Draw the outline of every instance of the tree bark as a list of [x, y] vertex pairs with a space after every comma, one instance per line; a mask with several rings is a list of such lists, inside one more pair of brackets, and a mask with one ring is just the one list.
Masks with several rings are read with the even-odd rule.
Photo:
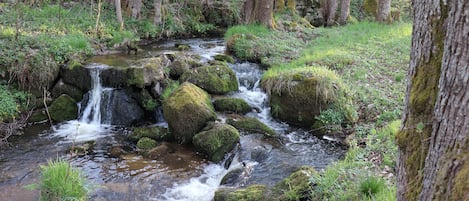
[[275, 11], [281, 11], [285, 9], [285, 0], [275, 0]]
[[244, 7], [244, 15], [247, 23], [259, 23], [266, 26], [270, 28], [275, 28], [275, 24], [273, 20], [273, 10], [274, 0], [249, 0], [245, 2]]
[[405, 112], [403, 116], [403, 125], [397, 136], [397, 141], [399, 148], [399, 156], [397, 168], [397, 181], [398, 185], [397, 200], [467, 200], [469, 196], [469, 74], [469, 11], [469, 1], [465, 0], [437, 1], [423, 1], [413, 0], [413, 15], [414, 21], [412, 43], [411, 60], [409, 70]]
[[379, 22], [387, 22], [390, 12], [391, 4], [391, 0], [378, 0], [378, 9], [376, 19]]
[[115, 0], [115, 4], [116, 12], [117, 19], [120, 25], [120, 30], [123, 30], [124, 26], [124, 23], [122, 15], [121, 2], [120, 0]]
[[154, 23], [156, 25], [160, 25], [162, 22], [162, 15], [161, 10], [162, 4], [162, 0], [154, 0], [154, 10], [155, 8]]
[[439, 27], [447, 30], [444, 42], [444, 50], [441, 69], [441, 74], [439, 82], [439, 93], [435, 108], [435, 117], [433, 123], [433, 131], [430, 140], [430, 148], [426, 159], [423, 176], [423, 188], [420, 195], [420, 200], [469, 200], [469, 0], [454, 0], [447, 3], [449, 9], [446, 27]]
[[339, 17], [338, 22], [340, 25], [343, 25], [347, 23], [347, 20], [349, 16], [350, 8], [350, 0], [342, 0], [341, 3], [340, 9], [340, 13]]
[[287, 7], [292, 11], [296, 11], [296, 1], [294, 0], [287, 0]]
[[338, 6], [338, 1], [336, 0], [325, 0], [328, 1], [327, 6], [327, 20], [326, 22], [327, 26], [331, 26], [335, 24], [336, 14], [336, 13]]
[[131, 17], [135, 19], [140, 19], [140, 17], [142, 6], [142, 0], [129, 0], [128, 3], [128, 8], [129, 8], [131, 13]]

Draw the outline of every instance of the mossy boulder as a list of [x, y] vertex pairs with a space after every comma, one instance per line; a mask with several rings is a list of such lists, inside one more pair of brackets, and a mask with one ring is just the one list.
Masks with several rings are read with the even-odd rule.
[[333, 109], [344, 114], [345, 121], [350, 122], [356, 121], [356, 113], [352, 105], [350, 93], [348, 87], [344, 85], [340, 77], [335, 72], [330, 70], [325, 67], [304, 67], [283, 72], [271, 73], [263, 77], [261, 85], [270, 95], [271, 112], [274, 117], [291, 124], [309, 129], [315, 122], [318, 115], [324, 110]]
[[215, 110], [223, 112], [229, 112], [241, 114], [245, 114], [251, 111], [252, 110], [251, 106], [242, 99], [238, 98], [219, 98], [221, 99], [216, 99], [213, 103]]
[[157, 141], [170, 140], [172, 139], [172, 137], [168, 131], [167, 128], [161, 127], [136, 127], [138, 128], [134, 128], [132, 133], [130, 134], [128, 138], [132, 141], [136, 142], [143, 137], [147, 137]]
[[225, 94], [229, 92], [238, 90], [238, 84], [236, 76], [233, 70], [225, 64], [220, 64], [216, 65], [203, 66], [192, 70], [192, 71], [184, 73], [181, 77], [181, 81], [187, 81], [192, 83], [207, 91], [208, 93], [215, 94]]
[[219, 55], [215, 55], [214, 58], [215, 60], [220, 61], [231, 63], [234, 63], [235, 62], [234, 58], [228, 55], [224, 54], [217, 54]]
[[258, 120], [258, 119], [250, 117], [241, 117], [237, 118], [233, 118], [227, 119], [227, 123], [242, 131], [249, 132], [259, 133], [263, 134], [267, 136], [275, 136], [276, 132], [272, 129], [263, 123]]
[[238, 131], [232, 126], [225, 124], [216, 124], [209, 130], [200, 132], [193, 137], [193, 143], [197, 150], [207, 155], [208, 159], [214, 162], [219, 162], [224, 158], [225, 154], [231, 151], [239, 141], [240, 137]]
[[173, 58], [171, 64], [168, 65], [169, 70], [169, 74], [172, 79], [177, 80], [186, 72], [190, 71], [191, 68], [196, 68], [202, 66], [202, 64], [198, 62], [200, 59], [192, 55], [188, 55], [180, 53], [176, 54], [173, 54], [172, 57]]
[[82, 65], [68, 65], [70, 66], [65, 66], [60, 69], [60, 76], [63, 82], [66, 84], [76, 87], [82, 91], [85, 92], [90, 90], [91, 88], [91, 78], [90, 73], [88, 69]]
[[212, 121], [216, 119], [216, 114], [211, 103], [209, 95], [206, 92], [195, 85], [188, 82], [185, 82], [164, 101], [163, 108], [163, 114], [168, 124], [170, 131], [179, 142], [184, 143], [188, 143], [192, 142], [192, 137], [201, 130], [205, 126], [207, 122]]
[[296, 171], [292, 173], [292, 174], [275, 185], [273, 189], [273, 197], [277, 197], [279, 201], [280, 200], [291, 200], [288, 198], [294, 197], [300, 200], [306, 200], [310, 195], [311, 187], [309, 179], [314, 175], [318, 174], [313, 167], [305, 166], [300, 168]]
[[61, 122], [69, 120], [76, 119], [77, 118], [78, 110], [77, 102], [71, 97], [68, 95], [64, 94], [55, 99], [49, 108], [49, 112], [52, 119], [57, 122]]
[[76, 101], [78, 102], [82, 100], [83, 98], [83, 91], [79, 89], [79, 88], [72, 85], [67, 84], [61, 80], [59, 80], [54, 86], [51, 91], [53, 99], [54, 98], [56, 98], [63, 94], [66, 94], [70, 96]]
[[150, 138], [147, 137], [143, 137], [139, 139], [137, 143], [137, 148], [143, 150], [149, 150], [157, 146], [157, 142], [154, 140]]
[[35, 110], [31, 115], [28, 120], [29, 123], [35, 123], [44, 121], [48, 120], [48, 117], [45, 109], [41, 109], [39, 110]]
[[268, 196], [268, 188], [264, 185], [252, 185], [242, 189], [237, 189], [237, 190], [230, 188], [221, 188], [219, 189], [215, 192], [214, 201], [241, 201], [239, 200], [246, 201], [261, 201], [276, 200], [275, 198]]

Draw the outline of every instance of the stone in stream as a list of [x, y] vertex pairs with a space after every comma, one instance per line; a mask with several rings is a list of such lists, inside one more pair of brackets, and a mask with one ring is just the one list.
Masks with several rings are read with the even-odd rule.
[[170, 131], [179, 142], [184, 143], [191, 143], [194, 135], [203, 129], [208, 122], [216, 120], [216, 114], [211, 103], [209, 95], [203, 90], [191, 83], [185, 82], [166, 99], [165, 100], [163, 106], [163, 114], [168, 124]]
[[224, 158], [225, 154], [231, 152], [239, 141], [240, 137], [238, 131], [233, 126], [226, 124], [214, 124], [213, 127], [205, 131], [199, 133], [194, 136], [192, 141], [197, 150], [198, 150], [207, 156], [210, 161], [216, 162], [216, 163], [220, 161]]
[[251, 106], [242, 99], [238, 98], [218, 98], [220, 99], [216, 99], [213, 103], [215, 110], [222, 112], [229, 112], [241, 114], [245, 114], [251, 111], [252, 110]]
[[266, 125], [257, 119], [256, 118], [248, 117], [238, 117], [236, 118], [228, 118], [226, 122], [231, 125], [240, 130], [248, 132], [251, 132], [263, 134], [271, 137], [276, 135], [276, 132]]
[[62, 94], [62, 95], [55, 99], [54, 101], [49, 108], [49, 112], [52, 119], [53, 120], [57, 122], [61, 122], [69, 120], [76, 119], [77, 117], [78, 110], [77, 103], [73, 98], [68, 95], [64, 94]]
[[220, 188], [215, 192], [214, 201], [236, 201], [240, 200], [251, 201], [262, 201], [277, 200], [274, 198], [269, 196], [268, 193], [268, 188], [264, 185], [252, 185], [242, 189], [226, 188]]
[[235, 72], [224, 63], [219, 62], [213, 65], [203, 66], [184, 73], [181, 77], [181, 81], [187, 81], [192, 83], [207, 91], [208, 93], [213, 94], [226, 94], [226, 93], [238, 90], [238, 83]]
[[130, 134], [128, 138], [132, 141], [137, 142], [140, 138], [144, 137], [148, 137], [157, 141], [161, 141], [166, 140], [164, 141], [169, 141], [173, 138], [171, 134], [168, 132], [167, 128], [161, 127], [156, 127], [140, 127], [134, 128], [131, 134]]

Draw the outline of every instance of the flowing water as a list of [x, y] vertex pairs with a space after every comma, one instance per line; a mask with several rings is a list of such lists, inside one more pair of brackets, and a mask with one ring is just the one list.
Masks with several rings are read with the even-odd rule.
[[[270, 114], [267, 95], [259, 88], [259, 81], [263, 72], [256, 64], [242, 62], [229, 65], [236, 72], [240, 86], [239, 91], [229, 94], [229, 96], [242, 98], [258, 111], [247, 113], [248, 116], [257, 118], [272, 128], [279, 134], [279, 138], [267, 138], [260, 134], [242, 133], [240, 145], [236, 150], [232, 164], [226, 169], [223, 163], [218, 164], [210, 163], [195, 153], [192, 147], [171, 143], [163, 143], [172, 151], [156, 160], [147, 159], [133, 152], [133, 145], [125, 140], [129, 129], [116, 127], [108, 124], [110, 116], [105, 112], [107, 104], [102, 104], [112, 93], [113, 89], [101, 87], [99, 76], [100, 70], [109, 66], [93, 63], [88, 66], [93, 82], [87, 101], [83, 101], [80, 116], [75, 120], [56, 125], [53, 129], [48, 129], [43, 126], [30, 126], [23, 136], [13, 139], [14, 148], [0, 152], [0, 200], [37, 200], [39, 192], [26, 190], [22, 186], [36, 182], [39, 176], [38, 165], [46, 163], [48, 159], [59, 157], [69, 157], [68, 150], [71, 146], [80, 145], [87, 141], [92, 141], [93, 149], [86, 155], [70, 157], [73, 165], [82, 169], [86, 174], [87, 179], [94, 184], [91, 200], [188, 200], [207, 201], [211, 200], [223, 177], [232, 170], [241, 169], [243, 173], [243, 179], [226, 185], [242, 187], [251, 184], [263, 184], [272, 186], [300, 166], [307, 165], [320, 169], [343, 156], [345, 149], [331, 141], [319, 139], [304, 131], [273, 119]], [[146, 48], [143, 54], [147, 56], [156, 55], [170, 51], [177, 51], [172, 47], [177, 43], [188, 44], [192, 49], [187, 53], [200, 55], [204, 63], [225, 50], [222, 39], [192, 39], [165, 43]], [[94, 58], [93, 62], [112, 60], [112, 55]], [[124, 153], [117, 157], [112, 153], [115, 148]], [[159, 120], [158, 125], [164, 125], [164, 121]], [[136, 59], [131, 56], [125, 59]], [[223, 113], [218, 116], [223, 118]]]

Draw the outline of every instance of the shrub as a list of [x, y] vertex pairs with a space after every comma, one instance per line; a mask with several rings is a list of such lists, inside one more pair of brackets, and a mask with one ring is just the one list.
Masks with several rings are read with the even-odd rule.
[[365, 195], [369, 197], [370, 197], [377, 194], [379, 192], [383, 190], [385, 186], [384, 182], [385, 181], [381, 179], [373, 176], [371, 176], [367, 178], [360, 183], [360, 192]]
[[72, 167], [70, 163], [66, 161], [61, 159], [49, 161], [47, 165], [43, 166], [41, 164], [40, 168], [42, 174], [40, 179], [39, 184], [27, 186], [27, 188], [32, 189], [39, 189], [41, 192], [40, 201], [73, 200], [83, 201], [87, 199], [87, 195], [89, 190], [85, 184], [85, 180], [80, 170]]

